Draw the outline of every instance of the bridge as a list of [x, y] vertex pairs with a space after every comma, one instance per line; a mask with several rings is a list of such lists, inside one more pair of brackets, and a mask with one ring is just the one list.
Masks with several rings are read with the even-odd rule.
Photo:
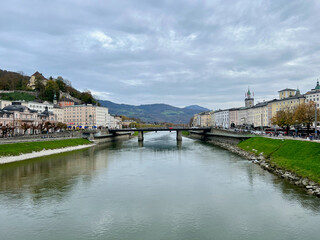
[[138, 132], [138, 141], [143, 141], [144, 139], [144, 132], [150, 132], [167, 131], [169, 132], [176, 131], [176, 137], [177, 141], [182, 141], [182, 131], [197, 131], [205, 133], [205, 132], [209, 132], [211, 131], [211, 127], [201, 127], [197, 128], [183, 127], [168, 127], [166, 128], [135, 128], [115, 129], [109, 129], [109, 133], [111, 133], [115, 135], [118, 133], [125, 132]]

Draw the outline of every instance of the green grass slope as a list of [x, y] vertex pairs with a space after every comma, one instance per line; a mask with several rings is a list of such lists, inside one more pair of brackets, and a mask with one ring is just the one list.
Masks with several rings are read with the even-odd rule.
[[63, 140], [50, 141], [36, 142], [26, 142], [22, 143], [4, 144], [0, 145], [0, 157], [7, 156], [14, 156], [27, 153], [30, 153], [34, 151], [40, 151], [44, 149], [55, 149], [67, 147], [77, 146], [79, 145], [90, 144], [90, 141], [86, 139], [67, 139]]
[[269, 158], [271, 163], [277, 166], [291, 171], [303, 177], [307, 177], [312, 180], [320, 183], [320, 143], [304, 141], [294, 140], [288, 140], [272, 139], [259, 137], [255, 137], [244, 141], [238, 144], [241, 149], [257, 154], [263, 153], [265, 157]]

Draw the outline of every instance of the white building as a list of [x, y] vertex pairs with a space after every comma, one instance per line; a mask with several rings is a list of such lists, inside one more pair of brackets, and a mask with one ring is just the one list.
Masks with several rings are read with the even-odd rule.
[[318, 109], [320, 106], [320, 88], [319, 81], [317, 81], [317, 85], [316, 85], [315, 89], [313, 89], [305, 94], [305, 99], [306, 103], [310, 102], [311, 101], [315, 102], [317, 106]]
[[101, 107], [97, 106], [96, 109], [96, 126], [101, 126], [105, 127], [108, 126], [109, 122], [110, 116], [108, 112], [108, 108], [104, 107]]
[[53, 112], [53, 107], [55, 106], [51, 103], [47, 101], [43, 102], [29, 101], [31, 102], [27, 102], [27, 107], [32, 110], [34, 110], [38, 112], [42, 112], [45, 111], [46, 107], [48, 107], [48, 111], [51, 112]]
[[229, 128], [229, 110], [227, 109], [225, 110], [218, 110], [214, 112], [215, 126], [219, 127], [228, 128]]
[[2, 109], [8, 106], [12, 105], [12, 101], [4, 100], [0, 100], [0, 109]]

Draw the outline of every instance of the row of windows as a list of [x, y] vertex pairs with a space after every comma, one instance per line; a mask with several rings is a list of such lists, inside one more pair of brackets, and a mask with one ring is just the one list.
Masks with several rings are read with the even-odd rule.
[[[281, 102], [276, 104], [278, 105], [282, 105], [283, 104], [284, 105], [289, 103], [289, 101], [285, 101], [287, 102]], [[294, 100], [290, 101], [291, 105], [293, 103], [299, 103], [299, 100]]]
[[319, 94], [315, 95], [305, 96], [308, 98], [317, 97], [315, 96], [319, 97]]
[[[306, 100], [306, 102], [313, 101], [315, 102], [316, 101], [315, 97], [314, 99]], [[317, 98], [317, 101], [319, 101], [319, 98]]]

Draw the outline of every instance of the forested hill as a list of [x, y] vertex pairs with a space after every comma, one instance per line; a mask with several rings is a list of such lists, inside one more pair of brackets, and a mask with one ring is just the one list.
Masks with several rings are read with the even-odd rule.
[[152, 123], [154, 122], [161, 123], [159, 122], [181, 123], [188, 123], [193, 115], [202, 111], [192, 109], [180, 108], [165, 104], [152, 104], [136, 106], [132, 105], [122, 104], [117, 104], [110, 101], [100, 100], [101, 105], [109, 108], [109, 112], [113, 115], [124, 115], [131, 118], [139, 118], [144, 122], [148, 122]]
[[[36, 78], [36, 84], [35, 89], [30, 89], [28, 86], [30, 76], [25, 76], [23, 72], [12, 72], [0, 69], [0, 90], [7, 90], [12, 91], [16, 90], [25, 91], [33, 93], [37, 92], [37, 100], [51, 101], [52, 103], [55, 93], [59, 99], [59, 95], [60, 91], [68, 93], [73, 97], [80, 100], [81, 102], [91, 104], [96, 104], [96, 101], [90, 92], [88, 91], [81, 92], [74, 88], [69, 80], [64, 79], [60, 76], [56, 78], [51, 77], [45, 78], [39, 72]], [[22, 94], [12, 93], [0, 93], [0, 99], [9, 100], [22, 100], [29, 101], [34, 100], [33, 94], [31, 95], [27, 93]], [[43, 83], [43, 79], [47, 80], [46, 84]], [[38, 78], [39, 74], [41, 77]]]

